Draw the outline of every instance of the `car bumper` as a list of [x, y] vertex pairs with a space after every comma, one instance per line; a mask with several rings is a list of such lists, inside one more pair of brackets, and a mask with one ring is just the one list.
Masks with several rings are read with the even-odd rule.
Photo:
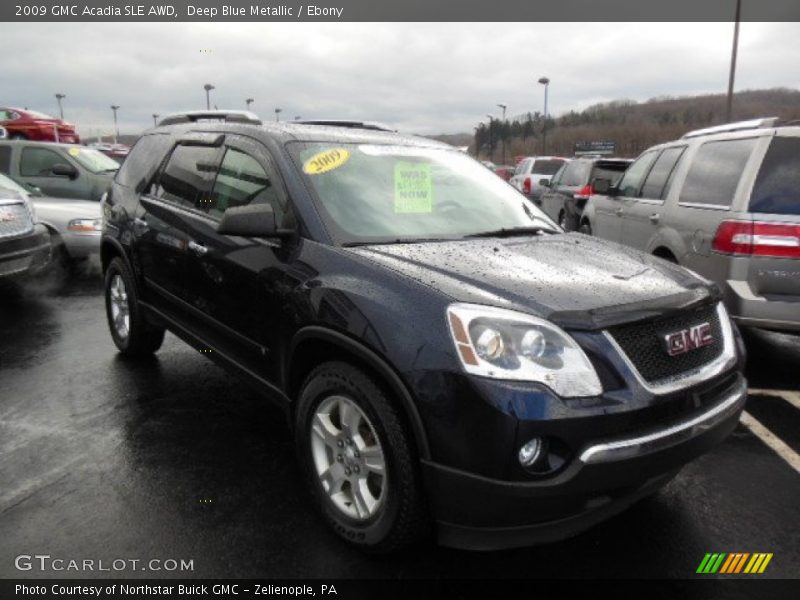
[[793, 297], [791, 301], [781, 301], [769, 299], [754, 293], [747, 281], [735, 280], [727, 280], [725, 286], [725, 303], [733, 320], [741, 326], [748, 326], [757, 327], [779, 331], [800, 332], [800, 298]]
[[76, 259], [87, 258], [94, 254], [99, 254], [100, 250], [101, 232], [93, 233], [75, 233], [67, 232], [60, 234], [66, 250], [71, 258]]
[[440, 543], [447, 546], [478, 550], [500, 549], [554, 541], [574, 535], [620, 512], [641, 498], [653, 492], [672, 478], [682, 466], [719, 443], [735, 428], [747, 396], [745, 379], [738, 374], [733, 383], [720, 392], [718, 398], [700, 411], [656, 428], [586, 443], [563, 471], [551, 477], [533, 481], [509, 481], [493, 479], [427, 461], [422, 462], [425, 482], [432, 499]]
[[43, 225], [37, 224], [33, 233], [27, 235], [0, 241], [0, 277], [16, 277], [34, 273], [46, 266], [50, 258], [50, 244], [49, 233]]

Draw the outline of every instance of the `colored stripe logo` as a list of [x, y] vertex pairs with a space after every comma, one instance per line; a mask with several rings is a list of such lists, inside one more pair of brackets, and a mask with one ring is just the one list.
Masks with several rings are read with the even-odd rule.
[[764, 573], [767, 566], [773, 557], [773, 553], [706, 553], [696, 571], [699, 574], [759, 574]]

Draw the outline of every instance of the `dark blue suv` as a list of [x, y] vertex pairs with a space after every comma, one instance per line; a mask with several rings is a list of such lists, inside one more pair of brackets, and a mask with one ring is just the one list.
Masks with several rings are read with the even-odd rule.
[[688, 462], [718, 443], [735, 427], [746, 396], [741, 342], [713, 284], [661, 259], [578, 233], [566, 233], [519, 193], [459, 150], [427, 139], [402, 136], [374, 124], [346, 122], [262, 123], [249, 113], [214, 112], [174, 114], [140, 139], [118, 173], [104, 204], [103, 261], [108, 319], [112, 338], [122, 354], [139, 357], [157, 351], [167, 329], [252, 385], [285, 410], [295, 436], [300, 465], [326, 519], [343, 538], [372, 551], [389, 552], [432, 532], [447, 546], [488, 549], [559, 539], [582, 530], [658, 490]]

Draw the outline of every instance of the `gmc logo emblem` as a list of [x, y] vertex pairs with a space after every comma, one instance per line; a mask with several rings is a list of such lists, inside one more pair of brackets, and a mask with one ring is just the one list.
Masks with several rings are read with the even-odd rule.
[[10, 222], [15, 220], [15, 216], [13, 212], [5, 210], [0, 210], [0, 222]]
[[714, 340], [711, 330], [710, 324], [707, 322], [686, 329], [665, 335], [666, 349], [669, 356], [676, 356], [698, 348], [712, 344]]

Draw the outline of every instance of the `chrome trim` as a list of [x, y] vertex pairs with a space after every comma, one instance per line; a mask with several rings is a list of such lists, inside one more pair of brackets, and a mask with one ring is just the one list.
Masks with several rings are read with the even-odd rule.
[[679, 201], [678, 204], [679, 206], [695, 208], [714, 210], [725, 211], [731, 211], [731, 205], [720, 205], [703, 203], [691, 202], [683, 202]]
[[642, 376], [625, 352], [607, 330], [602, 331], [605, 337], [616, 351], [642, 387], [653, 394], [666, 394], [682, 390], [712, 378], [726, 371], [736, 363], [736, 352], [733, 332], [730, 319], [722, 303], [717, 303], [717, 312], [723, 339], [723, 349], [720, 355], [711, 362], [678, 375], [653, 382], [647, 382]]
[[747, 397], [747, 383], [742, 377], [734, 391], [730, 392], [724, 399], [709, 410], [689, 420], [679, 423], [660, 431], [639, 437], [597, 444], [586, 448], [580, 455], [579, 459], [582, 463], [589, 464], [603, 463], [636, 457], [670, 447], [694, 437], [710, 429], [736, 413], [744, 404]]

